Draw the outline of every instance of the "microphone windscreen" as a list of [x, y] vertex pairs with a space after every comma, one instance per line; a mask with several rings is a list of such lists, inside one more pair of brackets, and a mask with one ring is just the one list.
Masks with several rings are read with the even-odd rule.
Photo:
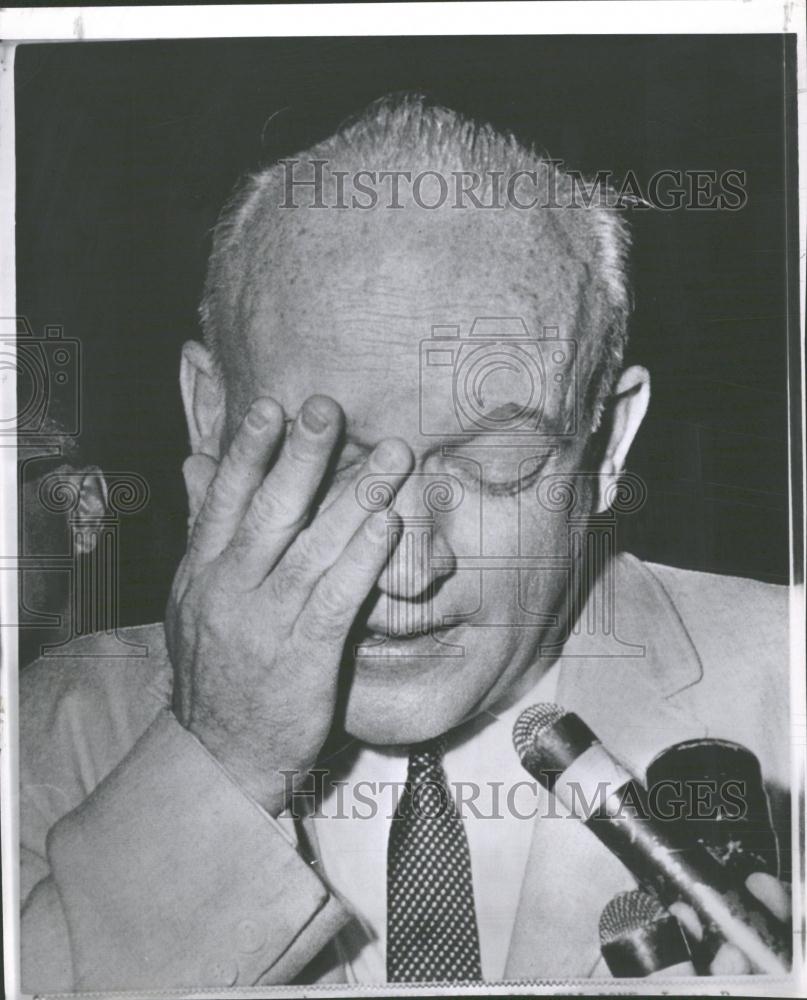
[[653, 895], [637, 889], [617, 894], [603, 909], [599, 923], [600, 944], [608, 944], [638, 929], [642, 929], [665, 916], [666, 912], [657, 898]]
[[690, 953], [685, 937], [676, 919], [664, 909], [656, 897], [639, 889], [618, 894], [606, 905], [600, 917], [599, 930], [602, 954], [611, 972], [615, 977], [626, 978], [643, 977], [662, 970], [690, 964]]
[[524, 759], [534, 745], [536, 740], [542, 733], [561, 719], [565, 713], [564, 709], [554, 703], [541, 703], [526, 708], [519, 716], [514, 726], [513, 733], [513, 741], [515, 749], [520, 759]]
[[[555, 704], [541, 703], [529, 707], [522, 711], [513, 728], [513, 742], [523, 767], [535, 778], [551, 791], [555, 789], [557, 778], [577, 761], [589, 748], [598, 743], [596, 736], [578, 716]], [[602, 765], [604, 760], [598, 759], [597, 764]], [[608, 756], [605, 752], [600, 756]]]

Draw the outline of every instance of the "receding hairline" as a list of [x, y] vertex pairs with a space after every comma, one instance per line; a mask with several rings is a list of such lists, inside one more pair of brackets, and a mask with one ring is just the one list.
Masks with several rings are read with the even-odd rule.
[[[569, 184], [568, 176], [532, 148], [484, 123], [476, 122], [448, 108], [431, 104], [420, 95], [407, 94], [384, 97], [353, 117], [326, 140], [289, 158], [300, 161], [326, 159], [330, 169], [342, 169], [374, 163], [375, 168], [401, 169], [401, 157], [408, 157], [407, 164], [439, 170], [533, 169], [552, 173], [556, 184]], [[304, 232], [307, 209], [282, 215], [276, 202], [283, 166], [278, 161], [244, 179], [226, 205], [215, 228], [205, 290], [200, 309], [204, 338], [226, 379], [232, 366], [228, 362], [228, 331], [244, 328], [243, 304], [259, 292], [272, 266], [271, 253], [280, 243]], [[626, 270], [629, 236], [625, 222], [613, 209], [593, 208], [544, 209], [522, 214], [525, 244], [535, 240], [543, 225], [553, 225], [559, 238], [571, 238], [591, 273], [592, 318], [599, 329], [584, 331], [600, 340], [600, 350], [593, 366], [591, 400], [594, 423], [623, 361], [630, 301]], [[336, 234], [348, 212], [331, 211]]]

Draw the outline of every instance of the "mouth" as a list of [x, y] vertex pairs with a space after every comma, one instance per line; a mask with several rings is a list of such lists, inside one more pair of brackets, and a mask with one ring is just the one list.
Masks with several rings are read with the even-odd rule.
[[345, 651], [362, 660], [388, 656], [397, 657], [433, 655], [435, 645], [439, 654], [444, 644], [451, 645], [446, 637], [458, 629], [458, 624], [444, 625], [439, 623], [446, 613], [437, 614], [431, 601], [420, 603], [415, 601], [407, 605], [392, 603], [375, 588], [368, 596], [354, 621], [346, 642]]
[[404, 652], [411, 647], [412, 651], [417, 647], [436, 640], [441, 642], [455, 630], [457, 626], [439, 626], [429, 623], [405, 630], [371, 628], [367, 625], [359, 625], [350, 632], [348, 648], [360, 653], [373, 651], [380, 652]]
[[441, 636], [453, 630], [457, 626], [438, 626], [429, 624], [404, 631], [399, 631], [392, 629], [374, 629], [365, 626], [355, 630], [352, 636], [354, 642], [359, 644], [387, 642], [411, 642], [426, 638], [431, 635], [437, 635]]

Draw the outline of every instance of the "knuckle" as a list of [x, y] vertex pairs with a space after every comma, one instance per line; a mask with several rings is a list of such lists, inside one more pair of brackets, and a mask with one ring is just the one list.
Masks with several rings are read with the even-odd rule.
[[310, 573], [313, 567], [318, 564], [321, 553], [317, 550], [322, 547], [315, 537], [311, 527], [307, 527], [298, 534], [292, 547], [289, 551], [286, 558], [291, 564], [299, 566], [303, 571]]
[[261, 471], [257, 456], [250, 452], [244, 444], [238, 445], [234, 443], [221, 465], [221, 468], [225, 478], [239, 482], [246, 481], [251, 482], [253, 488], [257, 485], [256, 478]]
[[298, 468], [307, 469], [313, 466], [317, 466], [327, 460], [331, 450], [326, 442], [315, 440], [306, 440], [300, 435], [292, 435], [286, 446], [286, 456], [293, 466]]
[[305, 589], [310, 585], [311, 571], [308, 565], [295, 558], [285, 560], [281, 567], [273, 574], [274, 590], [279, 599], [288, 594], [293, 594]]
[[260, 447], [260, 440], [256, 441], [255, 435], [251, 431], [248, 425], [244, 424], [233, 437], [227, 452], [227, 457], [235, 464], [241, 465], [245, 462], [251, 462], [256, 452]]
[[238, 489], [232, 478], [226, 475], [225, 470], [221, 470], [210, 486], [207, 493], [206, 502], [209, 511], [214, 514], [229, 510], [237, 499], [238, 495]]
[[334, 584], [330, 583], [320, 586], [315, 603], [315, 610], [312, 616], [312, 621], [314, 628], [328, 634], [332, 634], [339, 626], [344, 624], [347, 609], [342, 589]]
[[301, 521], [301, 516], [288, 499], [273, 489], [263, 488], [257, 492], [249, 511], [249, 519], [252, 525], [257, 528], [284, 528], [291, 527]]

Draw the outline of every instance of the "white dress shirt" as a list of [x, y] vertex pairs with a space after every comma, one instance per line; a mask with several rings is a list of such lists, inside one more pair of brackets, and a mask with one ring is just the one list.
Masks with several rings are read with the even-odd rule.
[[[515, 810], [508, 809], [508, 790], [529, 779], [512, 746], [512, 727], [521, 710], [536, 702], [553, 700], [557, 682], [556, 665], [516, 700], [483, 714], [452, 733], [443, 761], [446, 778], [455, 799], [465, 797], [461, 811], [469, 845], [483, 977], [486, 981], [502, 980], [535, 819], [525, 817], [537, 806], [533, 791], [523, 785], [514, 795]], [[314, 829], [325, 877], [357, 917], [340, 935], [337, 942], [351, 982], [373, 985], [386, 982], [386, 917], [387, 843], [397, 788], [402, 790], [406, 777], [408, 757], [405, 747], [388, 750], [361, 746], [349, 770], [334, 780], [347, 784], [326, 786], [320, 817], [314, 817]], [[481, 788], [479, 797], [472, 803], [470, 784], [459, 791], [456, 783], [473, 783]]]

